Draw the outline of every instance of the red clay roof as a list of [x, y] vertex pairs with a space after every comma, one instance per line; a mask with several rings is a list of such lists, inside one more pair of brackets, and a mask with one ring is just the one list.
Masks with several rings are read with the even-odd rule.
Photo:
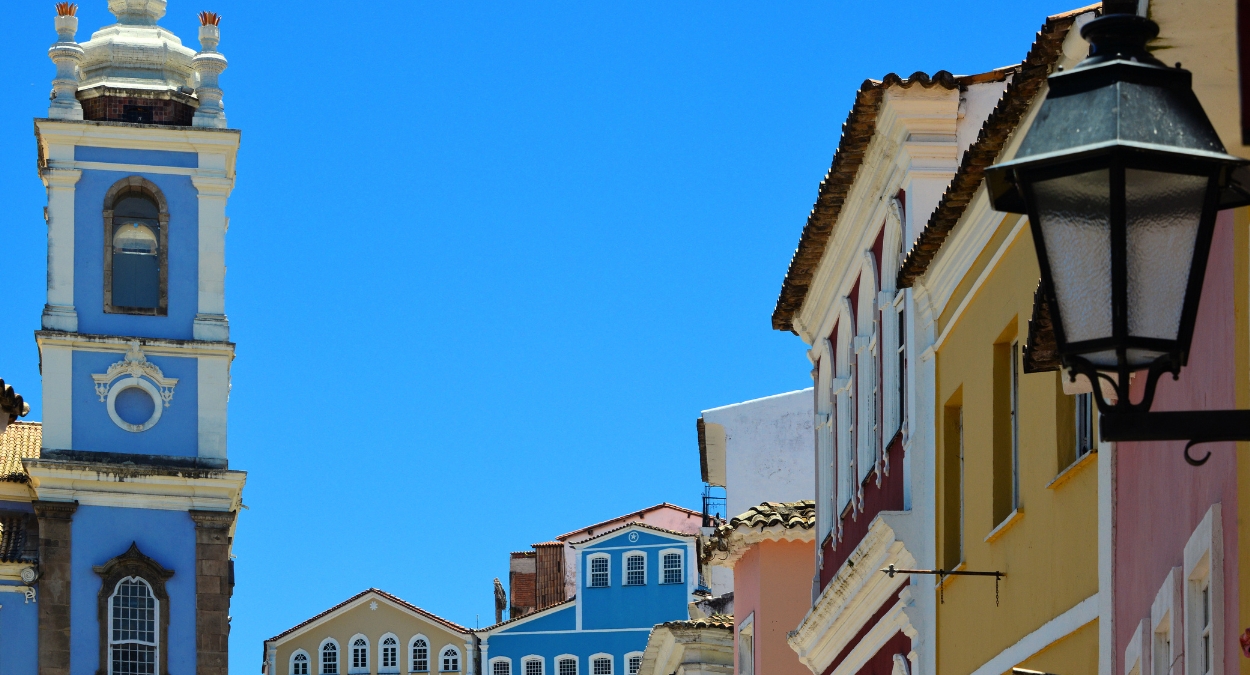
[[630, 527], [639, 527], [658, 532], [668, 534], [679, 536], [685, 538], [695, 538], [699, 535], [672, 530], [655, 526], [641, 522], [631, 522], [604, 531], [588, 538], [575, 543], [575, 545], [579, 545], [611, 535]]
[[371, 593], [382, 597], [422, 616], [447, 627], [454, 631], [469, 635], [472, 630], [431, 613], [386, 592], [376, 588], [369, 588], [326, 610], [266, 640], [266, 643], [275, 641], [284, 637], [323, 618]]
[[644, 514], [663, 508], [670, 508], [693, 516], [697, 516], [701, 519], [703, 513], [665, 502], [588, 526], [556, 537], [557, 541], [564, 541], [571, 537], [590, 530], [594, 530], [628, 518], [636, 517], [640, 517]]

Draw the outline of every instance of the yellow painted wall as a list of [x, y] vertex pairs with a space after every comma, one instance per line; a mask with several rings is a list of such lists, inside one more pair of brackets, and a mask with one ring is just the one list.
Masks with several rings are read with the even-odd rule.
[[410, 638], [419, 633], [429, 638], [431, 645], [431, 671], [437, 672], [441, 664], [435, 660], [447, 645], [457, 646], [461, 653], [460, 672], [466, 672], [465, 659], [472, 658], [472, 654], [465, 648], [466, 636], [458, 635], [439, 624], [395, 607], [377, 597], [377, 610], [370, 609], [370, 599], [329, 620], [286, 638], [277, 645], [274, 675], [289, 675], [290, 656], [298, 649], [306, 650], [312, 659], [310, 675], [318, 675], [320, 668], [318, 650], [323, 640], [329, 637], [337, 640], [340, 648], [339, 674], [347, 675], [350, 653], [349, 640], [358, 633], [364, 634], [370, 641], [370, 673], [378, 674], [379, 656], [379, 641], [387, 632], [394, 633], [399, 639], [400, 672], [408, 673], [409, 655], [406, 651]]
[[[1017, 335], [1022, 353], [1039, 273], [1031, 237], [1026, 226], [1009, 242], [1007, 233], [1017, 220], [1009, 217], [975, 264], [972, 275], [987, 267], [1000, 242], [1008, 247], [962, 313], [943, 315], [951, 330], [936, 352], [938, 449], [939, 561], [953, 560], [948, 547], [958, 540], [958, 519], [946, 517], [960, 501], [950, 477], [947, 452], [958, 452], [958, 416], [952, 403], [962, 406], [964, 462], [964, 570], [1001, 571], [1007, 575], [1000, 583], [1000, 605], [995, 607], [995, 586], [993, 578], [947, 578], [938, 609], [938, 672], [947, 675], [967, 674], [1057, 616], [1097, 593], [1097, 467], [1092, 454], [1073, 465], [1060, 466], [1073, 425], [1057, 372], [1025, 374], [1021, 368], [1018, 382], [1020, 419], [1020, 510], [988, 543], [985, 539], [995, 527], [994, 461], [996, 442], [1001, 476], [1004, 434], [1001, 421], [995, 432], [995, 346], [998, 342], [998, 388], [1004, 387], [1004, 347]], [[1057, 643], [1047, 660], [1049, 673], [1096, 672], [1089, 659], [1097, 653], [1096, 621], [1072, 634], [1068, 648]], [[946, 305], [955, 308], [970, 291], [973, 283], [964, 283]], [[1004, 508], [1000, 491], [998, 509]]]

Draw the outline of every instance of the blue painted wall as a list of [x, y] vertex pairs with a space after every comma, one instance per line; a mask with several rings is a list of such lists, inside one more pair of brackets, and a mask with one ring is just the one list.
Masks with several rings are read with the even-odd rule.
[[[587, 675], [591, 672], [590, 655], [603, 653], [613, 655], [613, 675], [626, 675], [625, 653], [640, 652], [645, 649], [651, 626], [645, 629], [630, 631], [616, 631], [608, 633], [588, 633], [548, 634], [521, 636], [495, 635], [488, 639], [487, 661], [492, 661], [497, 657], [509, 657], [512, 661], [511, 672], [515, 675], [523, 675], [522, 660], [525, 656], [538, 655], [544, 658], [544, 673], [550, 675], [557, 674], [555, 658], [569, 653], [579, 658], [579, 674]], [[491, 671], [487, 663], [483, 663], [484, 675], [490, 675]]]
[[572, 630], [576, 629], [576, 605], [570, 604], [567, 608], [515, 625], [511, 625], [503, 630], [503, 633], [519, 631], [530, 632], [535, 631]]
[[169, 613], [168, 644], [160, 646], [168, 653], [168, 672], [178, 675], [190, 675], [196, 671], [195, 637], [195, 538], [194, 523], [186, 512], [91, 506], [79, 506], [72, 520], [71, 640], [71, 675], [96, 675], [99, 658], [98, 594], [102, 585], [101, 578], [91, 569], [125, 552], [134, 541], [143, 553], [175, 573], [165, 584], [170, 601], [160, 609]]
[[[155, 184], [164, 194], [169, 205], [170, 217], [168, 239], [168, 315], [163, 317], [116, 314], [105, 314], [103, 310], [103, 210], [105, 194], [114, 183], [133, 174], [113, 171], [85, 170], [76, 186], [75, 199], [75, 251], [74, 302], [78, 317], [78, 330], [82, 333], [186, 339], [193, 338], [193, 322], [198, 304], [198, 193], [189, 176], [143, 173], [138, 174]], [[78, 147], [75, 153], [96, 154], [150, 152], [154, 151], [116, 150]], [[159, 155], [182, 155], [191, 153], [160, 152]]]
[[91, 375], [106, 372], [108, 367], [123, 358], [123, 354], [115, 353], [75, 351], [73, 357], [72, 443], [75, 450], [196, 457], [198, 450], [198, 363], [195, 358], [162, 357], [152, 356], [147, 359], [160, 368], [165, 376], [178, 379], [170, 406], [163, 409], [161, 418], [153, 428], [137, 433], [126, 431], [117, 426], [109, 416], [106, 404], [99, 400]]
[[175, 167], [190, 168], [198, 168], [199, 153], [150, 150], [125, 149], [90, 146], [75, 146], [75, 161]]
[[38, 636], [38, 616], [36, 603], [27, 603], [23, 594], [14, 592], [2, 592], [0, 596], [0, 675], [37, 675]]

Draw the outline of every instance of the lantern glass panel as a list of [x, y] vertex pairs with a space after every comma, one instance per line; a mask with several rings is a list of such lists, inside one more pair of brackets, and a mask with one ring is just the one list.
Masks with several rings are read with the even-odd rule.
[[[1110, 170], [1100, 170], [1037, 181], [1032, 185], [1033, 200], [1043, 237], [1055, 296], [1066, 342], [1073, 343], [1112, 337], [1112, 320], [1110, 226]], [[1088, 356], [1098, 365], [1115, 365], [1114, 352]]]
[[1129, 336], [1161, 339], [1171, 341], [1177, 340], [1202, 212], [1209, 177], [1132, 169], [1125, 171], [1126, 219], [1127, 319]]

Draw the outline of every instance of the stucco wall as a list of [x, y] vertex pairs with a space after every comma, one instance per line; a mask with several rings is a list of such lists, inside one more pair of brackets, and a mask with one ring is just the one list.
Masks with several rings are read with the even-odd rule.
[[[1150, 617], [1152, 603], [1172, 567], [1183, 566], [1185, 545], [1213, 503], [1221, 503], [1224, 550], [1224, 662], [1229, 673], [1245, 659], [1240, 655], [1237, 637], [1244, 628], [1238, 620], [1239, 599], [1237, 521], [1237, 452], [1235, 443], [1215, 443], [1196, 446], [1191, 453], [1199, 457], [1210, 450], [1211, 458], [1202, 468], [1189, 467], [1182, 457], [1184, 442], [1118, 443], [1116, 452], [1115, 548], [1114, 552], [1115, 658], [1121, 660], [1139, 620]], [[1152, 410], [1227, 409], [1237, 408], [1235, 385], [1237, 371], [1228, 365], [1235, 362], [1236, 314], [1232, 279], [1234, 270], [1233, 212], [1220, 213], [1212, 246], [1188, 365], [1176, 382], [1165, 376], [1160, 381]], [[1140, 397], [1146, 380], [1140, 376], [1134, 381], [1135, 397]]]
[[814, 498], [812, 388], [702, 411], [704, 423], [720, 424], [724, 427], [726, 440], [726, 487], [727, 517], [733, 517], [764, 501], [790, 502]]
[[169, 615], [168, 643], [160, 647], [168, 652], [168, 668], [170, 673], [194, 673], [196, 669], [195, 606], [195, 537], [194, 524], [187, 512], [92, 506], [83, 505], [78, 508], [72, 519], [71, 644], [70, 675], [96, 675], [99, 667], [99, 648], [98, 597], [102, 581], [92, 568], [126, 552], [132, 542], [146, 555], [175, 574], [165, 583], [170, 602], [159, 609]]
[[36, 675], [38, 663], [37, 657], [38, 637], [38, 604], [26, 602], [23, 594], [15, 592], [0, 593], [0, 673], [7, 675]]
[[812, 576], [814, 572], [814, 542], [779, 541], [765, 541], [750, 547], [734, 567], [735, 663], [738, 657], [737, 643], [738, 629], [747, 617], [754, 614], [756, 660], [754, 672], [781, 675], [809, 675], [810, 672], [787, 642], [789, 631], [796, 629], [810, 608]]
[[[369, 640], [369, 673], [378, 674], [380, 641], [386, 633], [394, 633], [399, 641], [400, 672], [409, 672], [411, 656], [409, 645], [413, 637], [423, 634], [429, 641], [431, 670], [437, 672], [440, 664], [435, 661], [447, 645], [459, 648], [462, 657], [461, 672], [465, 670], [464, 659], [472, 657], [465, 650], [466, 638], [447, 629], [440, 624], [399, 608], [376, 596], [366, 596], [356, 605], [323, 623], [318, 624], [287, 637], [277, 644], [274, 675], [290, 675], [291, 656], [301, 648], [310, 655], [310, 675], [320, 674], [319, 648], [325, 639], [332, 638], [338, 642], [341, 675], [348, 673], [346, 658], [350, 657], [350, 639], [359, 632]], [[377, 601], [377, 608], [372, 610], [370, 604]]]
[[[962, 390], [964, 449], [964, 569], [979, 571], [1003, 571], [1007, 575], [1000, 583], [1000, 603], [996, 607], [994, 579], [966, 577], [949, 579], [938, 609], [938, 672], [953, 675], [971, 672], [1019, 640], [1098, 592], [1097, 559], [1097, 490], [1095, 464], [1088, 459], [1072, 468], [1060, 466], [1059, 433], [1070, 434], [1070, 427], [1059, 430], [1060, 381], [1058, 372], [1024, 374], [1019, 363], [1020, 515], [987, 542], [996, 525], [993, 513], [995, 399], [995, 343], [1015, 339], [1025, 344], [1039, 273], [1031, 237], [1024, 227], [1009, 241], [1006, 234], [1017, 221], [1008, 217], [977, 261], [994, 257], [1000, 240], [1007, 248], [961, 314], [947, 314], [950, 332], [937, 351], [936, 415], [939, 467], [948, 453], [958, 453], [958, 433], [946, 435], [944, 406]], [[958, 506], [959, 495], [939, 484], [939, 514]], [[937, 541], [944, 542], [945, 526], [939, 515]], [[1077, 663], [1057, 672], [1080, 672]], [[946, 306], [956, 307], [962, 298], [954, 296]], [[1064, 481], [1055, 480], [1067, 468]]]
[[121, 360], [124, 355], [116, 352], [73, 351], [73, 390], [72, 417], [73, 449], [78, 450], [194, 457], [198, 454], [198, 362], [195, 358], [148, 357], [149, 361], [158, 367], [166, 377], [179, 379], [168, 407], [163, 407], [161, 416], [155, 426], [141, 433], [129, 432], [117, 426], [110, 418], [106, 403], [99, 401], [91, 374], [104, 374], [109, 366]]

